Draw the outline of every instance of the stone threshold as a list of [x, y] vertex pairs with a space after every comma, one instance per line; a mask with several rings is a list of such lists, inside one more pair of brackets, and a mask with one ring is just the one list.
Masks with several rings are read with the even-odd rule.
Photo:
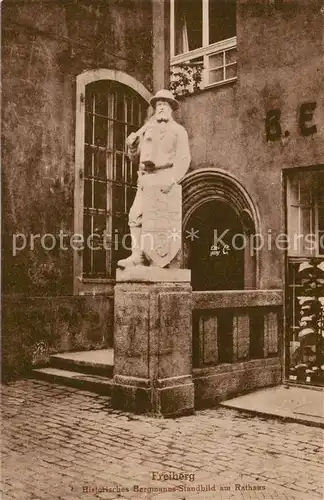
[[317, 384], [315, 385], [311, 383], [306, 383], [290, 381], [288, 379], [284, 381], [284, 385], [288, 387], [288, 386], [302, 388], [302, 389], [306, 389], [318, 391], [324, 391], [324, 386], [322, 385]]

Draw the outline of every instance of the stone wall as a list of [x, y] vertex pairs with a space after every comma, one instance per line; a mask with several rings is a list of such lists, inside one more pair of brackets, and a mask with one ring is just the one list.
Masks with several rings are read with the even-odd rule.
[[113, 347], [113, 296], [95, 296], [61, 297], [26, 298], [5, 297], [3, 301], [2, 336], [2, 376], [4, 381], [26, 374], [33, 365], [40, 365], [48, 362], [51, 353]]
[[282, 314], [283, 294], [281, 290], [244, 290], [240, 291], [192, 292], [193, 315], [193, 379], [195, 386], [195, 407], [211, 406], [224, 399], [259, 388], [279, 384], [282, 380], [283, 343], [282, 330]]
[[232, 364], [225, 364], [217, 366], [193, 370], [193, 380], [195, 387], [195, 409], [210, 407], [223, 400], [261, 388], [278, 385], [282, 382], [282, 363], [280, 358], [276, 357], [275, 358], [259, 359]]

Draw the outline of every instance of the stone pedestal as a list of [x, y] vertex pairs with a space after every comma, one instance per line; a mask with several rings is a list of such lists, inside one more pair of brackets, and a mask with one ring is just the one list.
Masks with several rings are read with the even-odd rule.
[[139, 266], [117, 272], [115, 291], [114, 374], [114, 386], [112, 399], [113, 407], [133, 412], [169, 416], [189, 414], [194, 411], [194, 387], [192, 379], [192, 320], [190, 271], [183, 269], [168, 269]]

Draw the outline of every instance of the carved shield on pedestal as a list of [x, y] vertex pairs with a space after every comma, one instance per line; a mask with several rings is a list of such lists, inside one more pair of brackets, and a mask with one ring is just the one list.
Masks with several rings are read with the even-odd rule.
[[143, 193], [143, 214], [142, 227], [143, 249], [146, 256], [153, 265], [160, 267], [165, 267], [175, 258], [181, 247], [182, 203], [181, 190], [181, 186], [177, 185], [174, 186], [168, 194], [161, 192], [162, 185], [145, 186]]

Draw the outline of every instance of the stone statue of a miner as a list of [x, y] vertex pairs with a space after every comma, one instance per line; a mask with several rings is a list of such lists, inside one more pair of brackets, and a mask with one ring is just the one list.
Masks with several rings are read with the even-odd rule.
[[156, 113], [135, 133], [130, 134], [127, 140], [128, 154], [131, 160], [139, 160], [138, 182], [137, 193], [129, 214], [129, 224], [132, 240], [132, 253], [129, 257], [118, 262], [118, 267], [122, 269], [133, 266], [144, 265], [143, 249], [141, 247], [141, 235], [143, 208], [143, 187], [160, 185], [162, 193], [168, 194], [174, 185], [178, 184], [188, 170], [190, 163], [190, 153], [187, 133], [183, 126], [175, 122], [171, 113], [178, 108], [179, 104], [170, 91], [165, 89], [157, 92], [150, 102]]

